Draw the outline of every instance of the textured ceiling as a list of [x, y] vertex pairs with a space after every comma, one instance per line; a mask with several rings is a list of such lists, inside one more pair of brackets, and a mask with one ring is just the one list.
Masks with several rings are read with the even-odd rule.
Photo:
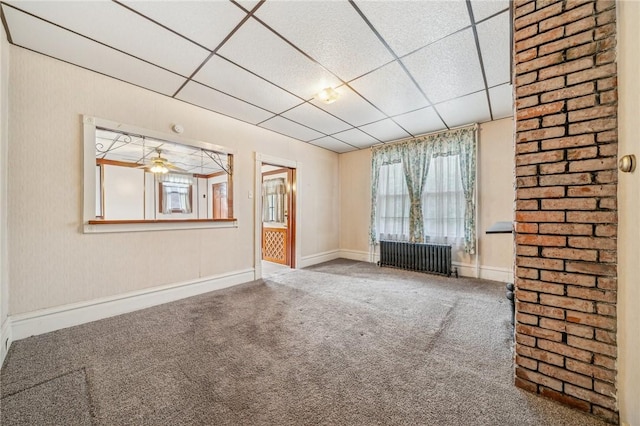
[[[11, 1], [1, 2], [7, 33], [11, 43], [136, 85], [339, 153], [475, 122], [482, 122], [513, 115], [510, 75], [510, 31], [509, 2], [496, 0], [402, 1]], [[325, 104], [315, 96], [324, 87], [334, 87], [341, 97], [333, 104]]]

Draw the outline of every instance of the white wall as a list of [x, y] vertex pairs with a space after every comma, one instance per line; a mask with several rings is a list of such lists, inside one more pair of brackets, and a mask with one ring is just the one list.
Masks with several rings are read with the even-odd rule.
[[513, 234], [485, 234], [486, 229], [496, 222], [501, 221], [511, 222], [514, 218], [515, 181], [514, 164], [514, 125], [512, 117], [491, 122], [482, 123], [479, 127], [478, 170], [478, 219], [479, 241], [478, 248], [479, 262], [485, 270], [501, 271], [507, 269], [511, 272], [510, 281], [513, 282]]
[[209, 205], [211, 200], [208, 195], [209, 187], [208, 183], [208, 179], [202, 178], [197, 178], [194, 193], [194, 212], [197, 212], [196, 218], [209, 218], [208, 213], [211, 209]]
[[[480, 264], [480, 276], [484, 278], [508, 281], [513, 279], [513, 238], [511, 234], [498, 234], [486, 235], [484, 230], [497, 221], [511, 221], [513, 217], [514, 191], [514, 138], [513, 119], [507, 118], [497, 121], [484, 123], [479, 126], [478, 171], [478, 233], [479, 237], [478, 252]], [[371, 150], [361, 150], [340, 155], [340, 193], [341, 221], [340, 244], [342, 256], [367, 261], [375, 260], [369, 255], [369, 242], [371, 166]], [[475, 261], [474, 256], [466, 256], [457, 261], [464, 264], [460, 271], [466, 275], [475, 274], [475, 269], [471, 266]]]
[[[118, 295], [164, 285], [254, 268], [254, 199], [247, 194], [254, 189], [255, 151], [298, 162], [302, 178], [299, 193], [302, 232], [297, 236], [302, 257], [338, 250], [338, 154], [195, 107], [187, 104], [11, 45], [10, 82], [10, 164], [37, 164], [47, 170], [47, 176], [52, 185], [43, 185], [33, 177], [29, 167], [10, 167], [9, 172], [9, 217], [10, 315], [22, 314], [45, 308]], [[79, 231], [82, 218], [82, 113], [168, 134], [174, 122], [185, 127], [184, 137], [225, 146], [235, 150], [234, 165], [234, 214], [239, 222], [237, 228], [98, 234], [84, 234]]]
[[7, 210], [8, 206], [7, 193], [8, 161], [8, 145], [9, 135], [8, 131], [9, 109], [9, 63], [10, 47], [8, 43], [4, 27], [0, 24], [0, 141], [0, 366], [7, 351], [6, 343], [8, 330], [9, 298], [9, 290], [7, 230]]
[[[618, 243], [618, 397], [621, 421], [633, 426], [640, 426], [640, 278], [640, 222], [637, 215], [640, 210], [640, 167], [632, 173], [619, 173], [618, 199], [619, 217]], [[619, 156], [634, 154], [640, 161], [640, 140], [637, 129], [637, 124], [640, 117], [640, 56], [637, 51], [640, 40], [640, 1], [619, 1], [618, 6], [618, 38], [619, 150]]]
[[[221, 176], [216, 176], [208, 178], [205, 183], [206, 187], [205, 190], [207, 195], [206, 204], [205, 209], [206, 207], [206, 218], [213, 218], [213, 185], [218, 183], [227, 182], [229, 177], [226, 175], [219, 175]], [[233, 193], [233, 197], [235, 200], [236, 195]], [[232, 204], [233, 207], [233, 201]], [[235, 209], [234, 212], [235, 215]]]
[[104, 218], [108, 220], [140, 220], [144, 219], [145, 211], [145, 171], [141, 169], [109, 165], [104, 165], [103, 170], [104, 181], [102, 186], [104, 193], [103, 200], [104, 198], [103, 212]]

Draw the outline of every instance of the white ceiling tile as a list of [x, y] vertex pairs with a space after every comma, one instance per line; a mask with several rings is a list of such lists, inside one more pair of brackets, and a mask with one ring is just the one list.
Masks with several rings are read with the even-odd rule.
[[352, 125], [358, 126], [385, 118], [384, 114], [378, 110], [351, 89], [345, 86], [342, 86], [335, 89], [340, 95], [338, 100], [330, 104], [326, 104], [321, 101], [316, 99], [312, 100], [313, 104], [338, 117]]
[[195, 82], [189, 82], [179, 93], [176, 98], [202, 107], [223, 114], [251, 123], [256, 124], [274, 115], [269, 112], [219, 92]]
[[345, 130], [351, 127], [350, 125], [340, 120], [311, 104], [305, 103], [290, 110], [281, 115], [285, 117], [326, 134], [330, 134]]
[[250, 11], [261, 1], [257, 0], [236, 0], [240, 5], [248, 11]]
[[17, 3], [18, 7], [37, 16], [137, 57], [186, 76], [190, 75], [208, 56], [209, 52], [113, 2], [95, 1], [29, 1]]
[[504, 12], [497, 16], [481, 23], [477, 25], [478, 36], [481, 50], [487, 83], [489, 87], [508, 82], [510, 78], [510, 51], [511, 47], [510, 40], [510, 29], [509, 12]]
[[4, 7], [3, 10], [15, 44], [79, 66], [84, 67], [151, 90], [168, 95], [172, 95], [186, 79], [177, 75], [96, 43], [87, 39], [18, 11], [10, 7]]
[[278, 113], [291, 108], [303, 102], [303, 100], [291, 94], [218, 56], [214, 56], [200, 69], [193, 79], [199, 82], [239, 98], [273, 112]]
[[398, 56], [402, 56], [455, 32], [471, 24], [468, 11], [464, 1], [372, 1], [358, 0], [356, 4]]
[[482, 20], [499, 12], [504, 11], [509, 9], [509, 0], [471, 0], [472, 9], [473, 9], [475, 23]]
[[405, 129], [415, 135], [423, 134], [447, 128], [432, 107], [428, 107], [421, 109], [406, 114], [394, 116], [393, 119]]
[[350, 83], [351, 86], [380, 109], [388, 115], [394, 115], [417, 109], [429, 105], [429, 103], [397, 61], [395, 61], [387, 65]]
[[127, 0], [122, 2], [142, 14], [211, 50], [215, 49], [240, 21], [245, 17], [246, 13], [232, 3], [220, 1], [138, 1]]
[[356, 128], [354, 128], [349, 130], [331, 135], [334, 137], [342, 141], [359, 148], [369, 147], [380, 142], [376, 139]]
[[485, 90], [476, 93], [442, 103], [435, 106], [443, 119], [449, 127], [454, 127], [479, 122], [491, 121]]
[[403, 60], [408, 69], [423, 89], [431, 102], [436, 103], [457, 97], [483, 89], [484, 84], [474, 37], [471, 29], [467, 29], [437, 42], [411, 55], [407, 56]]
[[260, 126], [286, 135], [302, 141], [307, 141], [325, 136], [324, 135], [316, 131], [303, 126], [280, 116], [276, 116], [260, 124]]
[[305, 99], [310, 99], [322, 89], [329, 86], [335, 87], [340, 81], [321, 67], [300, 53], [254, 19], [249, 19], [217, 53], [248, 69], [279, 86], [288, 88], [291, 92]]
[[506, 84], [498, 86], [489, 89], [490, 101], [494, 119], [498, 119], [513, 116], [514, 112], [513, 99], [513, 86], [510, 84]]
[[345, 81], [350, 80], [374, 69], [394, 59], [391, 54], [352, 6], [348, 2], [326, 1], [304, 1], [298, 2], [268, 1], [257, 10], [257, 16], [264, 22], [288, 40]]
[[411, 136], [390, 119], [386, 119], [360, 127], [361, 130], [375, 137], [383, 142], [388, 142], [408, 137]]
[[314, 140], [309, 142], [309, 143], [338, 153], [342, 153], [356, 150], [356, 148], [338, 140], [330, 136], [326, 136], [326, 137]]

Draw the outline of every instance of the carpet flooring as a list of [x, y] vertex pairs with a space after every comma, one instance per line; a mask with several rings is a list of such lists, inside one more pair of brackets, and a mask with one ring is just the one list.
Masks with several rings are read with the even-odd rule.
[[513, 385], [512, 343], [509, 306], [501, 283], [464, 278], [454, 279], [377, 267], [371, 264], [340, 259], [305, 269], [281, 271], [266, 279], [95, 322], [13, 342], [1, 373], [1, 425], [446, 425], [604, 425], [600, 420], [522, 391]]

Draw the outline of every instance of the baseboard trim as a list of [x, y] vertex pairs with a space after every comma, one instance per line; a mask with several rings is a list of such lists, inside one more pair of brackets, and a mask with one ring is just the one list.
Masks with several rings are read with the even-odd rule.
[[[513, 282], [513, 271], [509, 268], [487, 266], [479, 265], [479, 278], [489, 280], [504, 282]], [[375, 263], [379, 260], [379, 254], [374, 254], [372, 262], [370, 252], [352, 250], [347, 250], [343, 249], [339, 251], [339, 257], [359, 261]], [[476, 277], [476, 266], [473, 264], [469, 264], [457, 262], [452, 262], [453, 267], [457, 268], [460, 276], [469, 277]]]
[[340, 257], [340, 250], [332, 250], [328, 251], [319, 253], [307, 256], [301, 257], [300, 263], [297, 267], [302, 268], [329, 261], [334, 260]]
[[6, 356], [13, 340], [11, 324], [12, 322], [10, 317], [7, 317], [4, 322], [0, 328], [0, 368], [3, 364]]
[[370, 256], [370, 252], [343, 249], [339, 251], [339, 257], [342, 258], [359, 261], [366, 262], [371, 262]]
[[254, 280], [254, 268], [233, 272], [144, 290], [72, 304], [11, 316], [9, 332], [12, 340], [16, 341], [30, 336], [37, 335], [114, 316], [166, 303], [248, 282]]
[[[488, 266], [479, 265], [479, 278], [488, 280], [504, 282], [513, 282], [513, 271], [508, 268]], [[476, 277], [476, 266], [473, 264], [469, 264], [453, 262], [453, 266], [458, 269], [459, 276], [470, 277]]]

